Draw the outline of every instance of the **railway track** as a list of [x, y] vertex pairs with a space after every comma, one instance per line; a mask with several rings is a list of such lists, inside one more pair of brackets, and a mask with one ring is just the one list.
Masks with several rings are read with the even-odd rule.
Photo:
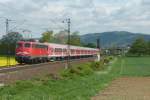
[[3, 73], [15, 71], [26, 69], [37, 67], [43, 66], [51, 64], [59, 63], [66, 62], [64, 61], [56, 61], [54, 62], [41, 63], [37, 64], [19, 64], [7, 67], [4, 66], [0, 68], [0, 73]]
[[[23, 80], [32, 79], [32, 78], [46, 75], [51, 74], [58, 74], [58, 72], [66, 67], [67, 60], [66, 62], [66, 60], [64, 61], [58, 61], [54, 62], [42, 63], [38, 64], [26, 65], [18, 65], [10, 67], [2, 68], [0, 68], [0, 85], [1, 83], [8, 84], [15, 82], [17, 80]], [[93, 58], [83, 58], [85, 59], [80, 59], [72, 60], [71, 59], [70, 64], [73, 65], [85, 62], [93, 61], [95, 59]]]
[[[0, 68], [0, 73], [3, 73], [15, 71], [26, 69], [37, 67], [45, 66], [50, 65], [57, 64], [66, 63], [66, 60], [64, 60], [62, 61], [47, 62], [45, 63], [31, 64], [20, 64], [14, 65], [7, 67], [4, 66]], [[89, 59], [93, 59], [91, 58], [80, 58], [82, 59], [78, 59], [70, 60], [70, 62], [84, 60]]]

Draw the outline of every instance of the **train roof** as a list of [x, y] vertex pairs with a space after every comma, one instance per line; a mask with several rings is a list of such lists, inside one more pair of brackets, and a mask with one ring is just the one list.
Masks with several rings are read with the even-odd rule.
[[[24, 41], [20, 41], [17, 43], [27, 43], [38, 44], [47, 45], [54, 48], [65, 48], [63, 49], [68, 48], [68, 45], [67, 44], [63, 44], [51, 43], [44, 43], [36, 42]], [[70, 49], [77, 49], [90, 50], [99, 50], [96, 48], [90, 48], [86, 47], [76, 46], [70, 45]]]
[[[68, 46], [69, 45], [63, 44], [51, 43], [45, 43], [48, 45], [55, 48], [67, 48]], [[70, 45], [70, 49], [79, 49], [90, 50], [88, 49], [93, 50], [97, 50], [99, 49], [85, 47], [77, 46]]]

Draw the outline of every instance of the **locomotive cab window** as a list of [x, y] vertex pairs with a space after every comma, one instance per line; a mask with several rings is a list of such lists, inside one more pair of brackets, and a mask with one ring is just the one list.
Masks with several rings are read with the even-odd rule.
[[32, 44], [26, 43], [24, 46], [24, 47], [29, 48], [31, 45]]
[[36, 48], [41, 49], [45, 49], [48, 50], [48, 46], [44, 45], [37, 44], [33, 47]]
[[16, 48], [22, 47], [22, 44], [21, 43], [17, 43]]

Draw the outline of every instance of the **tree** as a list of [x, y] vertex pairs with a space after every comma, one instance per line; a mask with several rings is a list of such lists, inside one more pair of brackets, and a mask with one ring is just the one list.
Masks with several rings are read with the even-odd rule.
[[139, 56], [147, 54], [146, 53], [147, 49], [147, 45], [143, 38], [139, 38], [135, 40], [135, 43], [134, 41], [129, 51], [130, 54], [135, 54]]
[[68, 44], [73, 45], [80, 46], [81, 44], [79, 33], [80, 32], [73, 32], [70, 37], [70, 43]]
[[41, 36], [40, 42], [52, 42], [54, 38], [53, 35], [53, 31], [47, 31], [43, 33], [42, 34], [42, 38]]
[[3, 54], [8, 54], [8, 52], [11, 54], [15, 54], [15, 49], [17, 41], [19, 41], [23, 39], [23, 36], [17, 32], [12, 32], [8, 33], [8, 34], [3, 36], [0, 42], [0, 49], [1, 49], [0, 53]]
[[83, 46], [92, 48], [96, 48], [96, 45], [93, 43], [89, 43], [87, 44], [83, 44]]
[[[68, 34], [66, 30], [65, 31], [61, 31], [58, 33], [54, 35], [54, 42], [57, 43], [64, 44], [68, 44], [68, 38]], [[81, 44], [80, 42], [80, 38], [79, 34], [78, 36], [79, 32], [73, 32], [70, 36], [70, 43], [69, 44], [72, 45], [80, 46]]]
[[147, 54], [150, 55], [150, 41], [148, 41], [147, 44]]
[[54, 35], [54, 42], [57, 43], [63, 44], [67, 43], [67, 33], [68, 35], [67, 31], [59, 31], [58, 33]]

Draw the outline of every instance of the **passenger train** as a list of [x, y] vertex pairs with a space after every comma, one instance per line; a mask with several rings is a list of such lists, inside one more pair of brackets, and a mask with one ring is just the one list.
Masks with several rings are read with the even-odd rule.
[[51, 61], [60, 60], [64, 60], [68, 59], [68, 56], [71, 59], [73, 59], [86, 58], [91, 57], [97, 57], [99, 52], [99, 49], [90, 48], [77, 46], [69, 45], [70, 46], [66, 45], [53, 43], [41, 43], [37, 42], [23, 41], [18, 41], [16, 47], [16, 59], [18, 62], [19, 63], [41, 63]]

